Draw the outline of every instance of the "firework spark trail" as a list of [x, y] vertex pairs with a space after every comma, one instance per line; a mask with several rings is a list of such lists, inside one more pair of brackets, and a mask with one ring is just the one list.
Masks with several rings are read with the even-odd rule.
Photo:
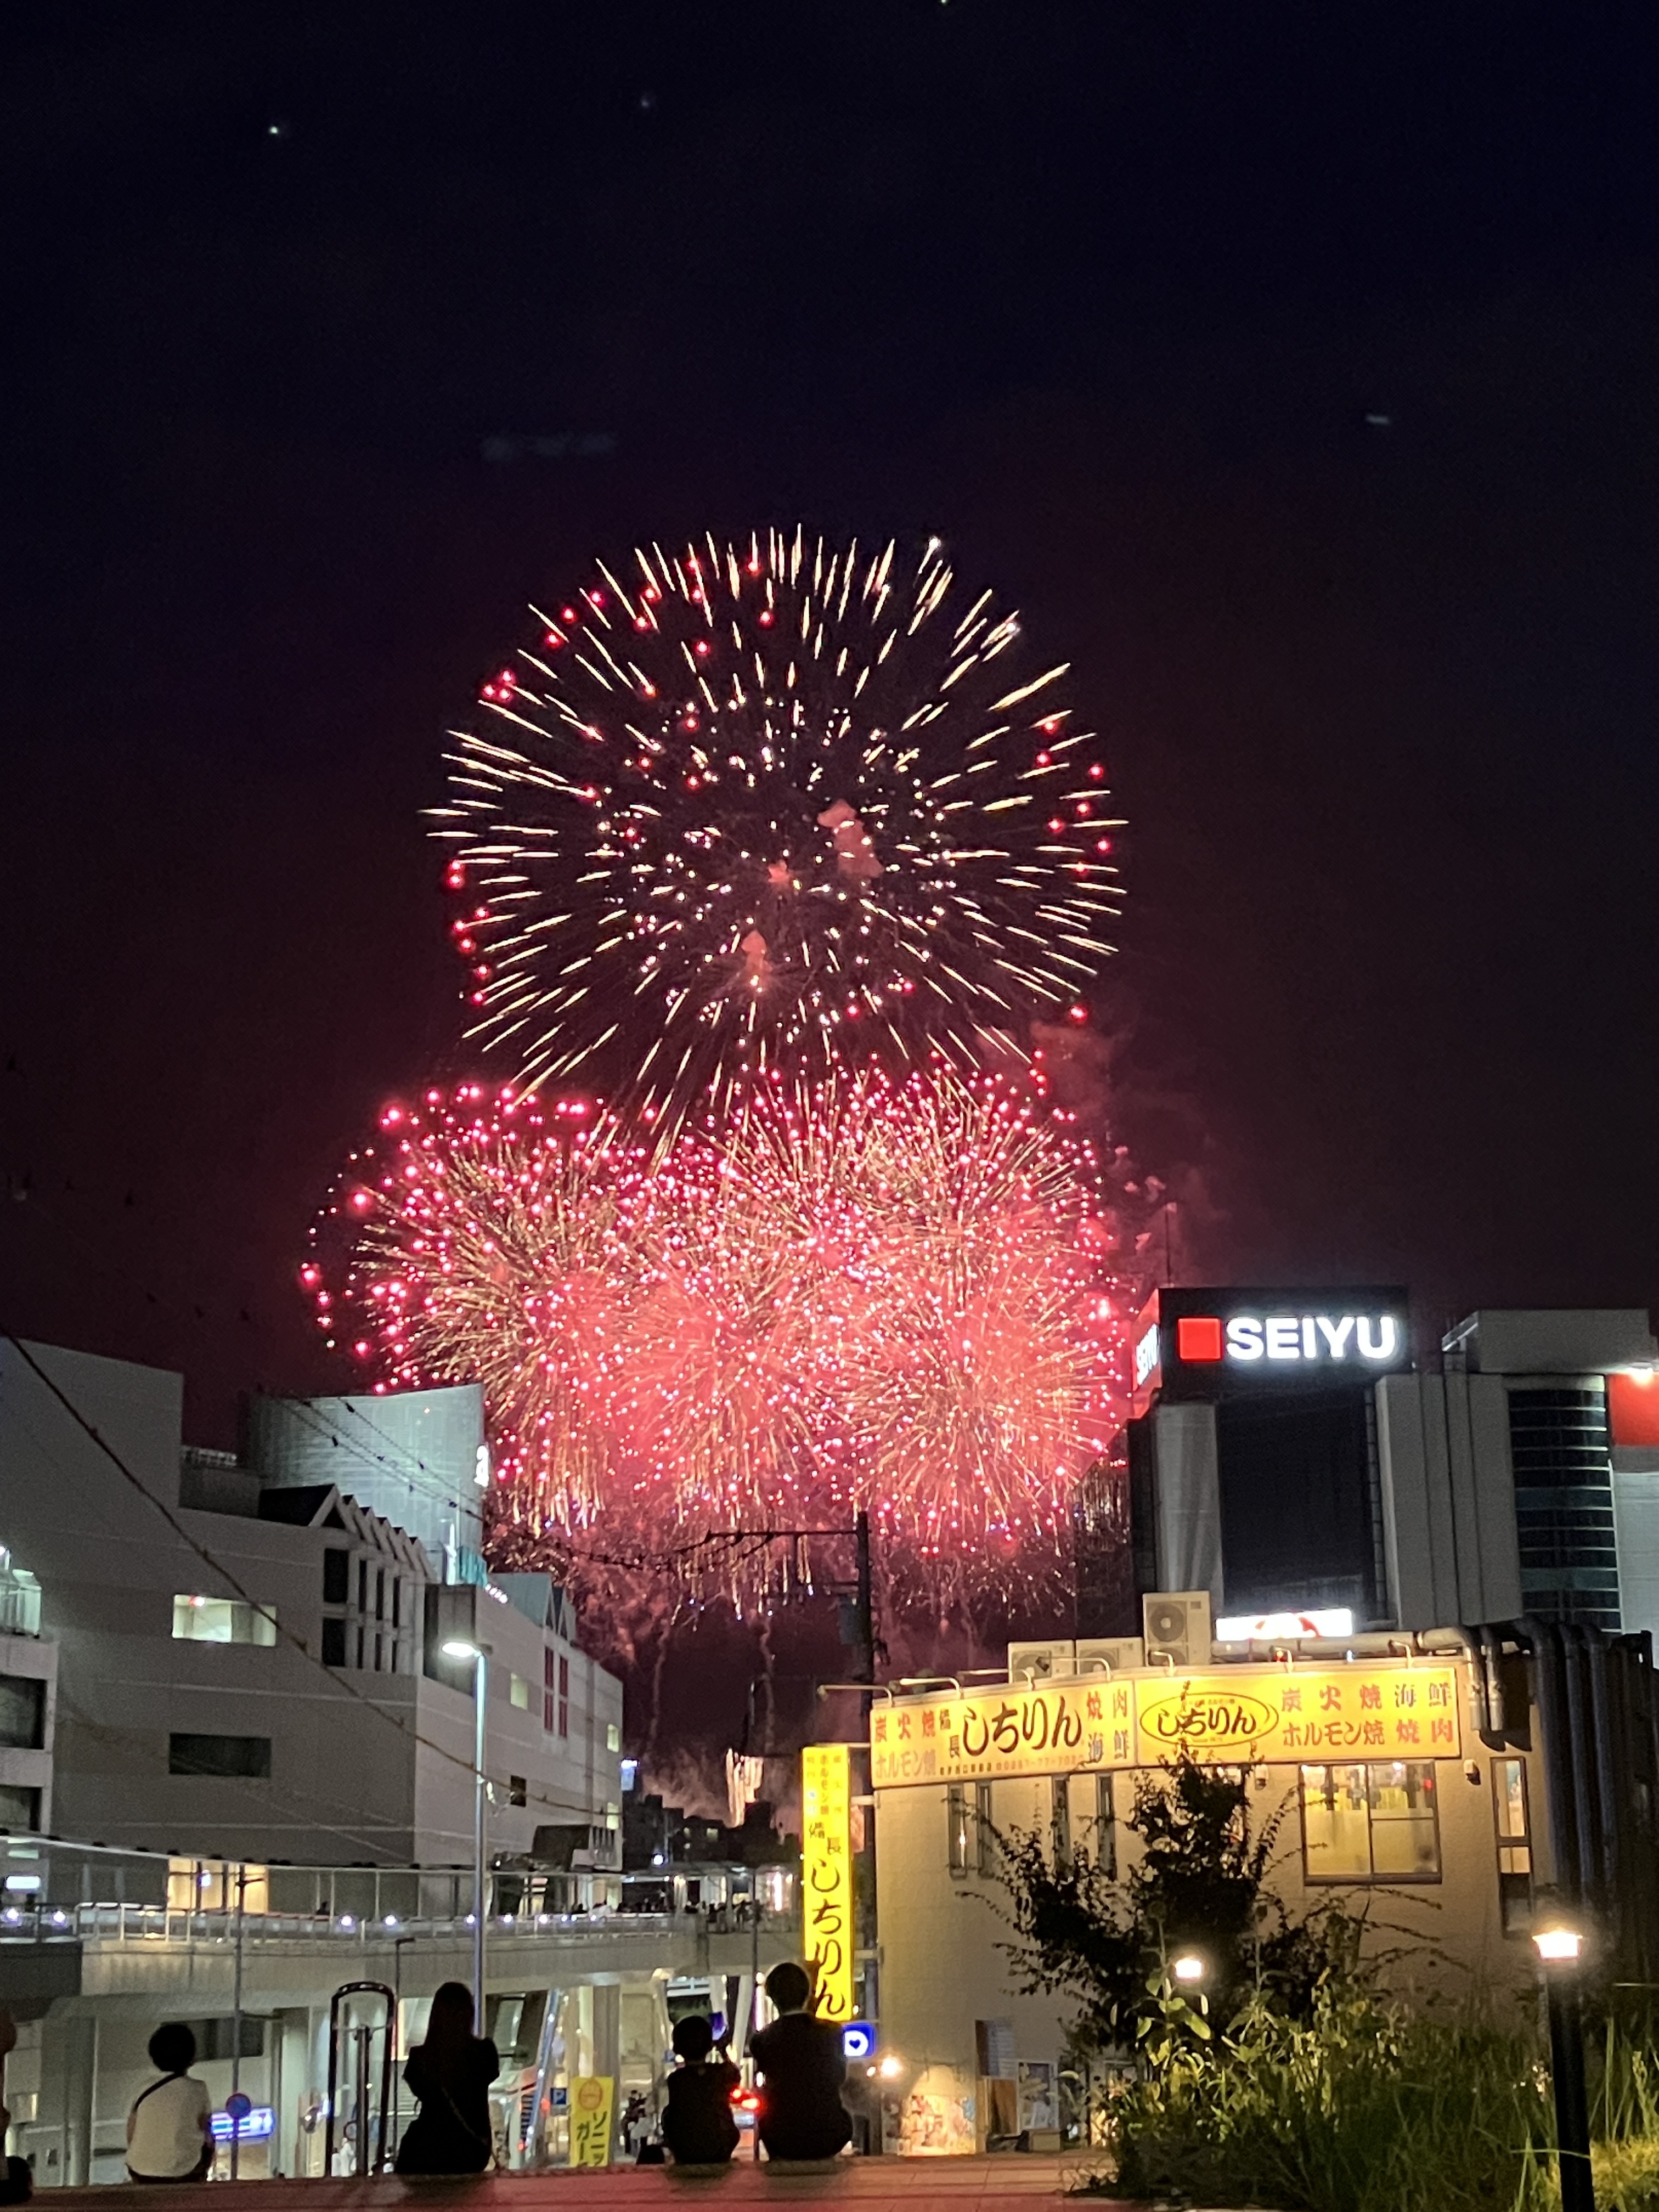
[[799, 1081], [872, 1056], [901, 1070], [943, 1057], [966, 1072], [1024, 1042], [1028, 1022], [1067, 1009], [1113, 949], [1103, 933], [1119, 908], [1113, 832], [1099, 749], [1055, 698], [1064, 666], [1024, 676], [1008, 662], [1019, 626], [982, 594], [958, 612], [951, 570], [936, 540], [907, 568], [891, 544], [873, 554], [773, 532], [742, 550], [708, 538], [678, 555], [641, 550], [626, 584], [608, 570], [544, 617], [536, 640], [481, 689], [486, 726], [455, 734], [449, 805], [434, 811], [435, 835], [451, 845], [448, 886], [465, 897], [453, 933], [471, 968], [471, 1040], [510, 1055], [525, 1085], [582, 1081], [669, 1133], [697, 1105], [729, 1109], [742, 1083], [779, 1066]]
[[[666, 1155], [653, 1158], [616, 1122], [475, 1085], [386, 1111], [376, 1146], [354, 1159], [321, 1225], [320, 1257], [302, 1271], [322, 1328], [393, 1387], [475, 1376], [483, 1384], [502, 1485], [496, 1504], [526, 1540], [544, 1537], [580, 1562], [584, 1543], [659, 1559], [721, 1528], [840, 1524], [860, 1504], [876, 1517], [893, 1580], [937, 1604], [979, 1587], [1051, 1582], [1064, 1549], [1072, 1485], [1103, 1445], [1117, 1412], [1121, 1344], [1114, 1224], [1098, 1206], [1091, 1158], [1040, 1099], [939, 1067], [901, 1079], [870, 1068], [802, 1090], [760, 1084], [732, 1119], [686, 1129]], [[688, 1577], [752, 1597], [776, 1562], [764, 1547], [711, 1552]]]

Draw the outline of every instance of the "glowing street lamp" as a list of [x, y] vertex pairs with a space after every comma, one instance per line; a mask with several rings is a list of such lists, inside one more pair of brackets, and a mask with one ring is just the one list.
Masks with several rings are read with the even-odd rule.
[[1584, 1946], [1583, 1932], [1570, 1923], [1556, 1920], [1537, 1929], [1532, 1936], [1544, 1976], [1557, 2125], [1559, 2174], [1563, 2212], [1595, 2212], [1578, 1971]]
[[475, 2033], [483, 2034], [484, 2023], [486, 1811], [487, 1799], [486, 1750], [487, 1674], [490, 1645], [457, 1637], [445, 1641], [441, 1648], [445, 1656], [474, 1662], [475, 1741], [474, 1872], [473, 1893], [473, 1985]]
[[1194, 1986], [1205, 1980], [1207, 1972], [1206, 1961], [1200, 1955], [1193, 1952], [1177, 1955], [1171, 1962], [1170, 1970], [1176, 1982], [1188, 1987]]

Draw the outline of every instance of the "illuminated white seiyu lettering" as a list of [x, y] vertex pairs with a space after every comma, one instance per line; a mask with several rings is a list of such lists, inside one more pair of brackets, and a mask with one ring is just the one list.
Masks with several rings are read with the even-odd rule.
[[1154, 1323], [1143, 1334], [1134, 1347], [1134, 1379], [1137, 1387], [1144, 1383], [1159, 1363], [1159, 1339], [1158, 1324]]
[[1264, 1328], [1267, 1357], [1271, 1360], [1292, 1361], [1302, 1357], [1299, 1342], [1300, 1331], [1297, 1319], [1292, 1316], [1268, 1316], [1265, 1322]]
[[1376, 1316], [1374, 1326], [1371, 1316], [1359, 1316], [1356, 1334], [1357, 1346], [1362, 1358], [1379, 1362], [1393, 1358], [1396, 1353], [1399, 1340], [1398, 1324], [1392, 1315]]
[[1335, 1361], [1345, 1358], [1346, 1342], [1354, 1328], [1354, 1316], [1344, 1316], [1334, 1321], [1324, 1316], [1317, 1316], [1317, 1327], [1325, 1338], [1329, 1357]]
[[1253, 1362], [1263, 1358], [1262, 1327], [1259, 1319], [1248, 1316], [1238, 1316], [1228, 1320], [1225, 1331], [1228, 1358], [1240, 1361]]

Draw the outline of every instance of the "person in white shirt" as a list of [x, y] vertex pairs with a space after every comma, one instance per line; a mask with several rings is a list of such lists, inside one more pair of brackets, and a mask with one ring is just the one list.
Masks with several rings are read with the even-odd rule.
[[194, 2034], [187, 2026], [175, 2022], [161, 2026], [149, 2040], [149, 2056], [162, 2077], [140, 2093], [129, 2114], [126, 2129], [128, 2172], [134, 2182], [173, 2182], [204, 2180], [213, 2161], [215, 2146], [211, 2130], [211, 2100], [206, 2085], [188, 2073], [198, 2054]]

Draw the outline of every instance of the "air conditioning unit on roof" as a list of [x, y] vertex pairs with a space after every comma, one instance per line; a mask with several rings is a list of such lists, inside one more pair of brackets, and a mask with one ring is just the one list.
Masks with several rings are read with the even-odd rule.
[[1054, 1678], [1070, 1677], [1076, 1672], [1074, 1640], [1054, 1639], [1043, 1642], [1011, 1643], [1007, 1650], [1010, 1684], [1041, 1683]]
[[1172, 1593], [1150, 1593], [1142, 1597], [1146, 1661], [1151, 1664], [1166, 1658], [1178, 1669], [1206, 1667], [1211, 1662], [1212, 1606], [1208, 1590]]
[[1144, 1638], [1125, 1636], [1115, 1638], [1079, 1638], [1075, 1647], [1075, 1665], [1079, 1674], [1108, 1669], [1114, 1674], [1130, 1669], [1144, 1668], [1146, 1660]]

